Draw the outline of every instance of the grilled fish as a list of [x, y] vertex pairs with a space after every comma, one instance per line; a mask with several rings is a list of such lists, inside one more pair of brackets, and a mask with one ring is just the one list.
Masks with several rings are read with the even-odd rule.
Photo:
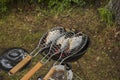
[[70, 38], [69, 43], [70, 45], [69, 49], [71, 50], [77, 47], [81, 44], [82, 40], [82, 36], [76, 36], [72, 38]]
[[62, 32], [61, 34], [59, 30], [56, 30], [49, 32], [47, 37], [46, 40], [46, 44], [48, 44], [52, 42], [53, 41], [54, 41], [62, 35], [63, 34]]

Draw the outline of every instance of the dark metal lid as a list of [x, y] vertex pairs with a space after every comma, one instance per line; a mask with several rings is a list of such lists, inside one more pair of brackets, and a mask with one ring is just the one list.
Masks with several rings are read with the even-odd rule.
[[24, 49], [22, 48], [11, 48], [9, 49], [8, 49], [1, 54], [3, 54], [0, 58], [0, 69], [7, 71], [9, 71], [11, 69], [19, 62], [23, 59], [25, 58], [23, 57], [27, 56], [25, 55], [29, 53]]

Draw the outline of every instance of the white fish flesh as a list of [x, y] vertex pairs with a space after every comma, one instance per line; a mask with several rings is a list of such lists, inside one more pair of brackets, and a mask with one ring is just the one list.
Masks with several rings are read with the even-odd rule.
[[62, 36], [57, 40], [57, 45], [62, 44], [65, 39], [65, 36], [66, 35]]
[[63, 51], [68, 48], [69, 44], [69, 38], [68, 38], [64, 40], [61, 46], [61, 50]]
[[57, 41], [57, 45], [59, 45], [60, 43], [61, 47], [60, 49], [63, 51], [69, 46], [69, 38], [66, 38], [65, 40], [65, 36], [60, 37]]
[[54, 41], [62, 35], [62, 32], [61, 34], [59, 30], [55, 30], [50, 32], [49, 32], [47, 37], [46, 40], [46, 44], [48, 44], [52, 41]]
[[74, 47], [78, 47], [82, 42], [82, 36], [77, 37], [79, 36], [71, 38], [70, 39], [70, 49], [69, 47], [70, 50], [76, 48]]

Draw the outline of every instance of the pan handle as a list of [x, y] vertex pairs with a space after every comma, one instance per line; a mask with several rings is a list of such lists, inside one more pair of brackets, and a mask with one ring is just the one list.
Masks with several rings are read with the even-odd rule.
[[44, 76], [43, 80], [47, 80], [52, 76], [55, 71], [55, 67], [52, 67], [45, 77]]
[[36, 72], [41, 68], [43, 64], [39, 62], [38, 62], [27, 74], [23, 76], [20, 80], [29, 80], [35, 73]]
[[9, 75], [14, 74], [17, 72], [27, 64], [32, 58], [32, 56], [28, 55], [14, 67], [10, 70], [8, 74], [11, 74]]

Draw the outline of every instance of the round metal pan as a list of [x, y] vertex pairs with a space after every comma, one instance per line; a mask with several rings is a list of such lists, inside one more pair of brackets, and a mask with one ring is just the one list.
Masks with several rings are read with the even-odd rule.
[[[77, 60], [81, 58], [86, 52], [89, 46], [90, 42], [90, 38], [87, 36], [83, 36], [81, 45], [82, 47], [82, 49], [81, 49], [74, 55], [65, 60], [64, 62], [72, 62]], [[60, 56], [60, 54], [58, 54], [54, 56], [50, 59], [57, 61]], [[61, 59], [58, 61], [60, 61], [66, 57], [68, 55], [63, 55]], [[71, 52], [70, 54], [72, 54]], [[46, 52], [47, 52], [47, 51], [46, 50]], [[64, 53], [63, 52], [63, 54], [64, 54]]]

